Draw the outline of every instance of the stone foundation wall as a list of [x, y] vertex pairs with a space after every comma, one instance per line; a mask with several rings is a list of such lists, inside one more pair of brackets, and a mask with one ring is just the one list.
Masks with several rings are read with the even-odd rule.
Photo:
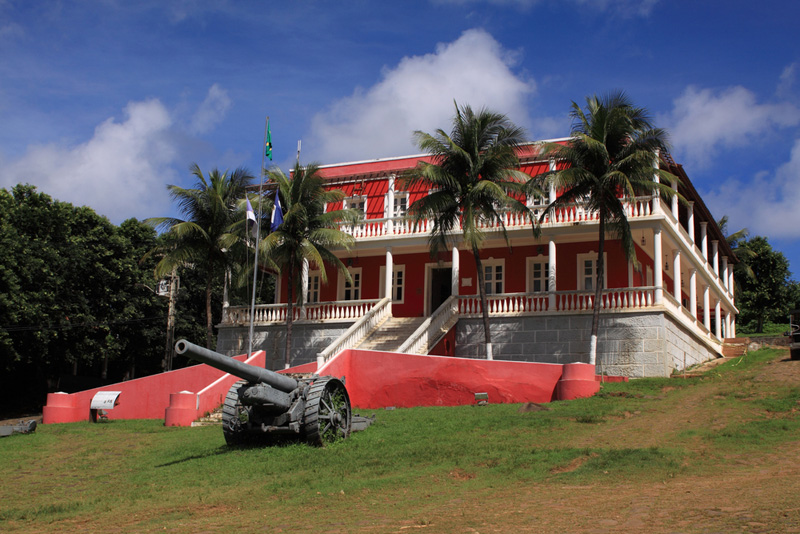
[[[292, 358], [289, 365], [293, 366], [316, 361], [316, 355], [347, 330], [353, 323], [339, 323], [317, 324], [301, 323], [292, 325]], [[285, 362], [284, 356], [286, 339], [286, 324], [281, 325], [257, 326], [254, 330], [254, 350], [264, 350], [266, 354], [266, 368], [272, 370], [282, 370]], [[230, 356], [246, 353], [248, 348], [249, 327], [220, 327], [217, 342], [217, 352]]]
[[[686, 366], [717, 357], [715, 353], [698, 341], [686, 330], [661, 311], [601, 315], [598, 336], [597, 371], [606, 374], [633, 377], [669, 376], [674, 370], [683, 368], [683, 353], [687, 353]], [[588, 362], [588, 351], [592, 316], [586, 314], [529, 317], [491, 318], [493, 354], [495, 359], [552, 363]], [[459, 357], [485, 358], [482, 318], [460, 319], [456, 326], [455, 355]]]

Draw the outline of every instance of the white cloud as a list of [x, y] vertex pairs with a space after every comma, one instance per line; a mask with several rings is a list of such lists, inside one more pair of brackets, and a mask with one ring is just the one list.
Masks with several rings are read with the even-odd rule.
[[766, 235], [772, 238], [800, 239], [800, 187], [797, 186], [800, 175], [800, 139], [796, 139], [787, 162], [780, 166], [774, 173], [760, 172], [748, 183], [730, 180], [720, 184], [718, 189], [703, 197], [714, 213], [727, 214], [732, 222], [731, 230], [735, 231], [744, 227], [749, 229], [751, 235]]
[[91, 139], [77, 146], [67, 147], [52, 144], [31, 146], [21, 158], [7, 165], [2, 185], [9, 188], [18, 183], [29, 183], [56, 199], [78, 205], [87, 205], [117, 223], [127, 218], [161, 215], [168, 210], [169, 200], [164, 190], [165, 184], [175, 179], [176, 175], [171, 166], [175, 161], [176, 150], [168, 132], [172, 121], [165, 107], [157, 100], [129, 103], [125, 110], [125, 120], [117, 123], [112, 117], [97, 126]]
[[448, 130], [454, 113], [454, 99], [460, 105], [469, 104], [475, 109], [483, 107], [506, 114], [518, 125], [530, 124], [525, 99], [535, 91], [535, 84], [514, 74], [515, 55], [506, 50], [487, 32], [480, 30], [469, 30], [453, 43], [438, 44], [435, 53], [403, 58], [396, 67], [384, 69], [382, 80], [367, 90], [359, 89], [351, 96], [334, 103], [328, 110], [313, 117], [308, 149], [314, 159], [325, 163], [417, 153], [418, 149], [413, 145], [412, 134], [415, 130], [431, 132], [438, 128]]
[[196, 135], [210, 132], [220, 121], [232, 103], [226, 91], [215, 83], [209, 90], [206, 98], [192, 115], [191, 122], [187, 126], [174, 119], [183, 113], [168, 110], [158, 99], [129, 102], [123, 112], [122, 120], [112, 117], [98, 125], [90, 139], [76, 145], [68, 146], [64, 144], [30, 145], [21, 157], [8, 161], [0, 161], [5, 171], [0, 176], [0, 186], [9, 189], [18, 183], [28, 183], [54, 198], [80, 206], [88, 206], [117, 224], [131, 217], [142, 219], [171, 213], [170, 199], [166, 190], [167, 184], [180, 184], [191, 158], [185, 152], [197, 149]]
[[221, 88], [218, 84], [214, 84], [210, 88], [204, 101], [195, 113], [191, 120], [190, 129], [193, 133], [202, 134], [209, 132], [222, 121], [231, 105], [231, 101], [226, 90]]
[[800, 124], [800, 110], [793, 103], [783, 102], [771, 104], [759, 104], [752, 92], [741, 86], [732, 87], [719, 92], [690, 86], [674, 103], [674, 107], [670, 118], [666, 119], [675, 148], [687, 157], [690, 163], [701, 166], [707, 165], [713, 157], [718, 149], [740, 147], [752, 142], [756, 137], [770, 133], [773, 129]]

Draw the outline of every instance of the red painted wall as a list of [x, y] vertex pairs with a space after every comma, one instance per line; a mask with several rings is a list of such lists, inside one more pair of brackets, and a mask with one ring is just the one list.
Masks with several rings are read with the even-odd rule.
[[[361, 408], [372, 409], [387, 407], [440, 406], [475, 404], [474, 393], [488, 393], [490, 403], [549, 402], [558, 398], [557, 389], [565, 366], [558, 364], [482, 360], [403, 354], [376, 351], [348, 350], [339, 354], [319, 371], [321, 375], [345, 376], [347, 389], [353, 405]], [[571, 397], [590, 396], [599, 390], [599, 383], [595, 380], [594, 367], [587, 364], [568, 364], [574, 368], [570, 375], [569, 390]]]

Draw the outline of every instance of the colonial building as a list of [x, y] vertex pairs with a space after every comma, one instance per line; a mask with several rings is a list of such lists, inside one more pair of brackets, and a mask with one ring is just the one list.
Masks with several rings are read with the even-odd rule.
[[[339, 253], [352, 277], [350, 284], [332, 268], [328, 268], [328, 285], [321, 284], [319, 273], [313, 265], [302, 273], [305, 289], [302, 306], [296, 308], [291, 365], [328, 359], [345, 347], [475, 358], [485, 358], [477, 273], [471, 251], [458, 245], [432, 258], [429, 249], [429, 223], [415, 227], [405, 216], [409, 205], [430, 191], [404, 189], [401, 176], [429, 157], [418, 155], [323, 166], [321, 171], [330, 188], [344, 191], [346, 199], [329, 209], [354, 208], [364, 213], [360, 223], [343, 228], [357, 239], [353, 250]], [[672, 184], [689, 203], [652, 196], [634, 198], [628, 206], [628, 216], [635, 238], [637, 263], [627, 262], [618, 240], [606, 239], [606, 265], [597, 358], [598, 373], [632, 376], [663, 376], [721, 354], [723, 338], [735, 336], [735, 308], [732, 264], [736, 260], [723, 235], [683, 169], [666, 154], [661, 165], [680, 179]], [[504, 221], [512, 247], [508, 247], [499, 227], [486, 227], [487, 238], [481, 250], [495, 359], [562, 363], [587, 362], [598, 253], [598, 216], [579, 203], [553, 213], [543, 221], [539, 237], [534, 235], [530, 221], [509, 212]], [[279, 282], [275, 304], [257, 306], [255, 313], [255, 348], [267, 350], [268, 367], [282, 368], [286, 312], [286, 276]], [[246, 352], [250, 307], [227, 307], [219, 328], [218, 351], [230, 354]], [[557, 164], [539, 155], [539, 142], [525, 146], [520, 154], [523, 171], [535, 177]], [[550, 189], [549, 198], [527, 200], [536, 214], [557, 194]]]

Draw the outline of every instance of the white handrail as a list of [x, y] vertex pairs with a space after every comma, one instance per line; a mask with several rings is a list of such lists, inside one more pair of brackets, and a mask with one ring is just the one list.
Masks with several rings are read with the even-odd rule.
[[382, 299], [373, 307], [360, 318], [326, 348], [321, 352], [317, 354], [318, 368], [322, 366], [330, 357], [342, 351], [353, 347], [360, 341], [385, 318], [391, 315], [391, 296]]
[[451, 296], [409, 336], [397, 350], [400, 353], [411, 353], [413, 354], [426, 353], [430, 350], [431, 344], [435, 345], [457, 321], [458, 315], [457, 296]]

